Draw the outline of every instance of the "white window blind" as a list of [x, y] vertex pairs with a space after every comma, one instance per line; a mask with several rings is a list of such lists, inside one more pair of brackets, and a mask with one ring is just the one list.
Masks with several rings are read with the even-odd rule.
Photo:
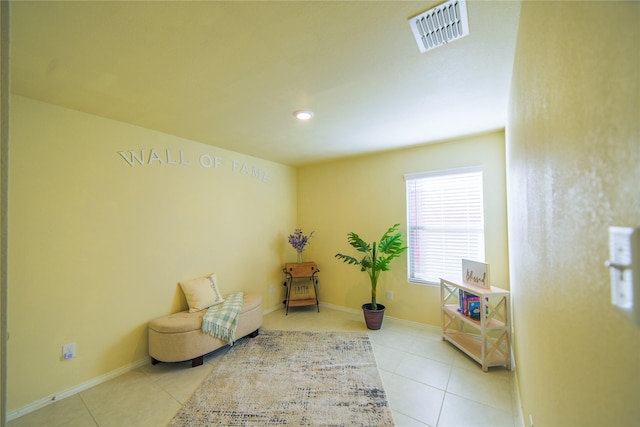
[[438, 284], [441, 277], [459, 281], [462, 274], [461, 258], [484, 262], [483, 172], [481, 168], [467, 168], [438, 172], [406, 175], [408, 240], [409, 251], [408, 262], [409, 281], [430, 284]]

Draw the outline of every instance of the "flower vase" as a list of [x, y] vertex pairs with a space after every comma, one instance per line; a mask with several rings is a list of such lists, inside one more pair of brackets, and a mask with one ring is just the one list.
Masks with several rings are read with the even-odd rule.
[[301, 263], [303, 262], [302, 255], [302, 251], [299, 251], [297, 252], [298, 256], [298, 261], [296, 262]]

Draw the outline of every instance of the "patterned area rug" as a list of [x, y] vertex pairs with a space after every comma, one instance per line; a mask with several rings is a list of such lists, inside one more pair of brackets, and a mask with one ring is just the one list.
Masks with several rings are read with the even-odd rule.
[[364, 333], [327, 333], [288, 331], [261, 331], [258, 337], [239, 341], [227, 352], [190, 399], [170, 423], [170, 427], [185, 426], [393, 426], [393, 421], [368, 336]]

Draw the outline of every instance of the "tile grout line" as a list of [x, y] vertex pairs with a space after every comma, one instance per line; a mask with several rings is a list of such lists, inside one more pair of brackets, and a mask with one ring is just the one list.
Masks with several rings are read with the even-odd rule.
[[449, 367], [449, 373], [447, 379], [447, 381], [443, 395], [443, 396], [435, 426], [433, 427], [437, 427], [439, 425], [442, 415], [444, 407], [444, 403], [447, 396], [450, 381], [454, 366], [455, 360], [458, 356], [459, 355], [455, 355], [450, 366]]
[[85, 408], [87, 412], [91, 417], [97, 427], [100, 427], [98, 421], [93, 413], [89, 408], [84, 400], [84, 399], [82, 396], [82, 392], [77, 393], [77, 395], [80, 400]]

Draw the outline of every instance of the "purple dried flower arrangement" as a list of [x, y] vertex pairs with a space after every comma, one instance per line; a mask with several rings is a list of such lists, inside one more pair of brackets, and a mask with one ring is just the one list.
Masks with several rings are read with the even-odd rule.
[[289, 242], [298, 253], [301, 253], [304, 249], [305, 246], [309, 243], [308, 240], [313, 236], [314, 232], [312, 232], [307, 236], [303, 235], [302, 229], [295, 229], [293, 234], [289, 235], [288, 240]]

